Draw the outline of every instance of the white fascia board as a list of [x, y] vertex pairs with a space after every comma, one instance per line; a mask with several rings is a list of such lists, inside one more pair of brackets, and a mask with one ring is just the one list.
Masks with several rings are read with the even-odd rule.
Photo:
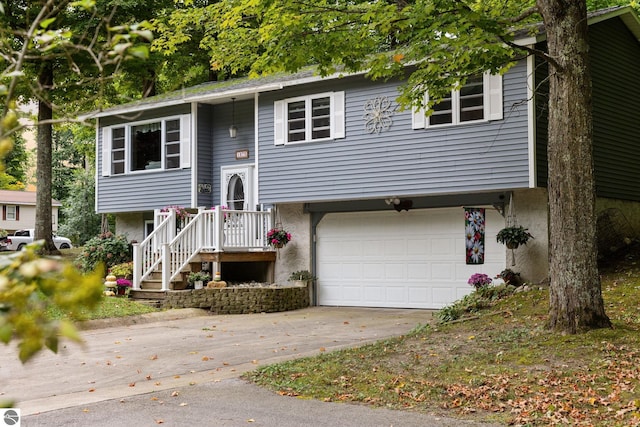
[[528, 157], [529, 179], [529, 188], [534, 188], [537, 186], [536, 171], [536, 130], [535, 125], [536, 121], [535, 100], [535, 60], [534, 56], [530, 55], [527, 58], [527, 94], [528, 138]]
[[198, 143], [197, 137], [198, 133], [197, 127], [198, 119], [198, 111], [196, 102], [191, 104], [191, 115], [190, 119], [191, 123], [190, 142], [191, 148], [190, 152], [191, 160], [190, 158], [191, 172], [191, 207], [196, 208], [198, 204], [198, 161], [197, 163], [198, 155], [197, 151]]

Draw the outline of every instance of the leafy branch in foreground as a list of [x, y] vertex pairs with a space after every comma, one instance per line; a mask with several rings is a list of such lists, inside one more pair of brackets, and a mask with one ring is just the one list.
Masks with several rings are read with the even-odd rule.
[[102, 298], [102, 280], [103, 272], [100, 268], [89, 274], [83, 275], [69, 263], [50, 257], [39, 257], [36, 253], [42, 243], [41, 241], [27, 246], [25, 250], [0, 258], [0, 340], [6, 344], [13, 340], [18, 340], [19, 358], [24, 363], [45, 347], [57, 353], [60, 336], [81, 343], [81, 338], [71, 321], [67, 319], [53, 320], [46, 313], [50, 307], [56, 307], [65, 312], [76, 313], [83, 309], [93, 309]]

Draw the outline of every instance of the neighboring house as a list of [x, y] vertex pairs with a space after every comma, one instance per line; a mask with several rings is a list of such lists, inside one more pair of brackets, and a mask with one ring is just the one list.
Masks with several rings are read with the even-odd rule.
[[[163, 290], [173, 287], [167, 279], [190, 261], [215, 261], [225, 280], [234, 281], [248, 271], [269, 276], [275, 259], [275, 281], [284, 282], [291, 271], [307, 267], [318, 277], [314, 302], [320, 305], [439, 308], [472, 291], [466, 280], [475, 272], [494, 276], [507, 267], [520, 272], [530, 282], [543, 282], [548, 276], [548, 210], [546, 184], [546, 99], [544, 95], [546, 68], [532, 57], [519, 62], [503, 76], [479, 76], [438, 106], [429, 118], [420, 112], [399, 109], [396, 100], [400, 81], [372, 82], [359, 74], [321, 78], [310, 72], [205, 84], [109, 109], [93, 115], [98, 118], [96, 211], [116, 214], [118, 231], [140, 242], [156, 227], [138, 255], [138, 286], [144, 287], [152, 269], [165, 268]], [[598, 209], [614, 206], [628, 212], [636, 210], [640, 199], [640, 121], [636, 118], [640, 107], [640, 21], [631, 9], [617, 7], [590, 16], [590, 50], [593, 68], [594, 144]], [[223, 218], [208, 214], [208, 223], [182, 230], [194, 243], [174, 243], [165, 254], [191, 247], [196, 252], [204, 247], [206, 256], [159, 259], [155, 254], [175, 234], [175, 221], [166, 222], [157, 210], [170, 204], [194, 208], [224, 205], [246, 214]], [[467, 264], [464, 207], [485, 209], [484, 263]], [[508, 250], [496, 243], [495, 235], [510, 220], [509, 213], [536, 238], [515, 252], [515, 266]], [[264, 226], [281, 225], [294, 236], [291, 243], [276, 253], [265, 246]], [[543, 34], [519, 42], [540, 47], [544, 42]], [[239, 232], [246, 239], [236, 245], [231, 240]], [[260, 267], [251, 268], [252, 255]]]
[[[0, 190], [0, 203], [2, 206], [2, 211], [0, 225], [0, 229], [4, 230], [11, 234], [17, 230], [35, 227], [36, 213], [36, 193], [27, 191]], [[57, 231], [58, 221], [58, 209], [62, 206], [59, 201], [52, 199], [52, 216], [53, 220], [52, 225], [53, 231]]]

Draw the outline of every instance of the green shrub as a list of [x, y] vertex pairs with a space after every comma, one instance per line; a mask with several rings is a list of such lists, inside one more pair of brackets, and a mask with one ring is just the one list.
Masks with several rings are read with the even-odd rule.
[[461, 317], [466, 313], [474, 313], [491, 306], [494, 302], [512, 294], [515, 288], [514, 286], [504, 284], [497, 286], [483, 286], [451, 304], [440, 309], [435, 315], [440, 323], [448, 323]]
[[131, 278], [133, 274], [133, 263], [132, 261], [126, 262], [113, 265], [109, 268], [109, 272], [117, 277], [127, 278]]
[[128, 262], [132, 260], [132, 249], [125, 236], [121, 235], [117, 236], [109, 232], [107, 232], [91, 239], [86, 242], [81, 253], [78, 258], [78, 264], [83, 271], [92, 271], [101, 263], [108, 269], [117, 264]]

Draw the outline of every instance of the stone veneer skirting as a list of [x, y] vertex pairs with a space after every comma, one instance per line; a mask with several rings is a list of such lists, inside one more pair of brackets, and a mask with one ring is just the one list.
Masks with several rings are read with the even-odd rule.
[[174, 308], [194, 308], [209, 309], [216, 314], [243, 314], [267, 312], [280, 312], [309, 307], [309, 292], [307, 286], [296, 286], [294, 287], [237, 287], [191, 290], [168, 291], [163, 302], [163, 308], [169, 309]]

